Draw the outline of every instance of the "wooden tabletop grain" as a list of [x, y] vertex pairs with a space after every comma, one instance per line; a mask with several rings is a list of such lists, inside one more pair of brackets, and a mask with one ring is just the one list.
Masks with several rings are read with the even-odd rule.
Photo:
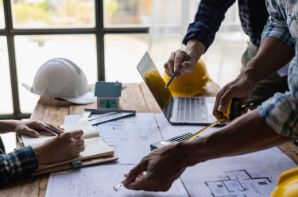
[[[60, 100], [50, 98], [46, 97], [41, 97], [38, 102], [31, 116], [31, 119], [44, 121], [50, 123], [59, 125], [63, 123], [64, 116], [70, 114], [78, 114], [83, 112], [84, 108], [96, 108], [96, 103], [88, 105], [73, 105], [67, 102]], [[120, 108], [127, 109], [134, 109], [140, 112], [161, 112], [156, 102], [150, 92], [147, 88], [145, 84], [139, 84], [133, 83], [131, 84], [125, 84], [123, 89], [122, 94], [119, 105], [120, 105]], [[48, 180], [49, 175], [44, 175], [37, 177], [28, 177], [10, 184], [6, 187], [0, 188], [0, 196], [7, 197], [41, 197], [45, 196]], [[287, 143], [279, 147], [284, 152], [290, 157], [298, 164], [298, 148], [292, 143]], [[219, 89], [217, 85], [210, 81], [202, 93], [202, 95], [216, 95]]]

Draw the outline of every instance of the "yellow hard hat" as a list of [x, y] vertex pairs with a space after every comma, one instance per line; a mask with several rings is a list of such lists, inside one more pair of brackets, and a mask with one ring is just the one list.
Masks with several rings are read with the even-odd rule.
[[[209, 80], [209, 75], [208, 75], [206, 67], [203, 61], [199, 60], [197, 63], [193, 72], [186, 74], [172, 81], [171, 86], [170, 84], [169, 89], [173, 96], [194, 96], [201, 92], [206, 84]], [[170, 78], [170, 76], [165, 72], [164, 71], [163, 78], [166, 84]]]
[[281, 174], [278, 182], [276, 187], [273, 191], [271, 195], [271, 197], [297, 197], [298, 195], [298, 168], [294, 168], [286, 171]]

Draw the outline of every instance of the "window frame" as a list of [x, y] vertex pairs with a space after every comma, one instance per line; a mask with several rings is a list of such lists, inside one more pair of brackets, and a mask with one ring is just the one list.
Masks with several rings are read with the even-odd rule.
[[11, 1], [3, 0], [4, 13], [5, 21], [5, 28], [0, 30], [0, 35], [7, 37], [7, 43], [8, 55], [10, 74], [13, 105], [13, 114], [0, 114], [0, 119], [22, 119], [29, 118], [31, 114], [21, 112], [20, 107], [19, 96], [18, 83], [17, 70], [15, 48], [15, 44], [14, 37], [20, 35], [66, 35], [73, 34], [71, 35], [80, 34], [91, 34], [95, 35], [96, 39], [97, 69], [97, 79], [103, 81], [105, 80], [105, 49], [104, 36], [108, 34], [148, 34], [150, 28], [145, 26], [139, 27], [132, 26], [122, 27], [104, 27], [104, 0], [94, 0], [95, 10], [95, 27], [89, 28], [88, 27], [84, 28], [29, 28], [21, 29], [13, 28], [13, 23]]

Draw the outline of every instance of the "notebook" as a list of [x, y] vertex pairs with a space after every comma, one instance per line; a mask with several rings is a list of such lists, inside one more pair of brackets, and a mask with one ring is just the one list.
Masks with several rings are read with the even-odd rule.
[[[83, 135], [85, 147], [85, 150], [80, 153], [79, 157], [75, 158], [74, 159], [48, 165], [40, 165], [38, 169], [34, 174], [34, 175], [47, 173], [72, 168], [76, 168], [88, 165], [93, 165], [99, 163], [111, 161], [118, 159], [114, 152], [114, 149], [107, 144], [99, 135], [98, 131], [93, 128], [87, 120], [78, 120], [80, 121], [73, 122], [69, 121], [65, 121], [64, 126], [64, 132], [68, 132], [76, 130], [83, 130]], [[56, 136], [48, 136], [42, 135], [38, 138], [34, 138], [24, 135], [20, 135], [20, 141], [23, 146], [30, 146], [40, 144], [52, 138]], [[72, 165], [75, 160], [76, 166]]]

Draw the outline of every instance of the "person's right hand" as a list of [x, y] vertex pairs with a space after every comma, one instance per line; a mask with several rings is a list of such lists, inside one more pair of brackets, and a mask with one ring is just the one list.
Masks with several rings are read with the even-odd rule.
[[33, 147], [33, 149], [37, 157], [37, 158], [39, 165], [46, 164], [51, 164], [68, 160], [78, 157], [80, 153], [84, 150], [84, 145], [83, 132], [81, 131], [75, 131], [71, 132], [63, 133], [62, 134], [53, 138], [48, 140], [42, 144]]
[[197, 60], [197, 59], [191, 57], [186, 51], [182, 50], [178, 50], [176, 51], [171, 53], [171, 54], [168, 60], [164, 65], [164, 68], [166, 72], [169, 76], [172, 76], [177, 70], [177, 76], [181, 76], [187, 73], [189, 73], [193, 71], [195, 67]]
[[165, 72], [170, 76], [172, 76], [176, 70], [177, 72], [177, 77], [193, 71], [195, 67], [197, 62], [205, 50], [204, 46], [200, 41], [196, 40], [189, 40], [186, 46], [186, 50], [180, 50], [180, 49], [174, 52], [172, 52], [168, 60], [164, 65]]
[[224, 118], [223, 117], [223, 113], [225, 110], [228, 104], [232, 99], [233, 98], [239, 98], [241, 99], [241, 103], [245, 104], [252, 90], [253, 84], [250, 80], [248, 80], [245, 76], [240, 74], [236, 79], [230, 82], [221, 89], [217, 95], [213, 111], [213, 115], [218, 119]]

